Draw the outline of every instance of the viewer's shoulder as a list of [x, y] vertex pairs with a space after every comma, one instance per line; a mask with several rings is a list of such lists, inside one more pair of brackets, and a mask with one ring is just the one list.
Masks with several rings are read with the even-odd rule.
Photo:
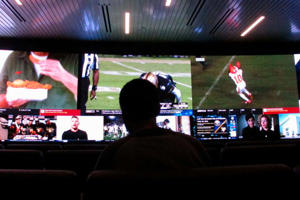
[[166, 133], [175, 137], [177, 137], [183, 139], [190, 140], [188, 141], [200, 142], [200, 141], [190, 135], [185, 134], [180, 132], [176, 132], [171, 130], [167, 130]]

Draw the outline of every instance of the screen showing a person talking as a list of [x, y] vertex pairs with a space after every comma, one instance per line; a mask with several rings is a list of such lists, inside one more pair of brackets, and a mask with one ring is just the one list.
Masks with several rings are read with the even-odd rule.
[[203, 56], [201, 62], [196, 61], [192, 62], [193, 109], [220, 109], [243, 108], [266, 108], [289, 107], [298, 107], [298, 97], [297, 80], [294, 59], [294, 55], [258, 55], [236, 56]]
[[[162, 109], [192, 109], [192, 97], [191, 74], [191, 69], [190, 58], [187, 56], [145, 56], [123, 55], [105, 55], [97, 54], [98, 64], [98, 70], [95, 66], [93, 70], [87, 71], [86, 69], [88, 64], [91, 64], [92, 60], [97, 61], [92, 57], [87, 55], [83, 60], [82, 76], [80, 88], [81, 94], [85, 100], [83, 100], [81, 108], [92, 109], [120, 109], [119, 104], [119, 94], [123, 86], [129, 81], [136, 78], [144, 79], [149, 81], [159, 89], [160, 99]], [[92, 90], [96, 91], [94, 94]], [[87, 90], [84, 88], [90, 88]]]
[[0, 50], [0, 108], [17, 108], [40, 109], [44, 108], [51, 109], [77, 109], [78, 71], [78, 54], [48, 52], [26, 51], [10, 51]]
[[[198, 139], [236, 139], [248, 137], [252, 126], [259, 132], [264, 128], [280, 134], [281, 138], [299, 138], [299, 127], [297, 127], [299, 115], [300, 84], [300, 54], [290, 55], [263, 55], [203, 56], [199, 57], [191, 56], [149, 56], [127, 55], [79, 54], [23, 51], [10, 51], [0, 50], [0, 112], [5, 117], [1, 117], [1, 139], [18, 140], [76, 140], [113, 141], [127, 136], [129, 133], [123, 120], [119, 104], [119, 94], [123, 86], [129, 81], [136, 78], [144, 79], [155, 85], [160, 91], [161, 112], [156, 119], [156, 126], [190, 135]], [[268, 126], [264, 127], [258, 121], [262, 115], [268, 115]], [[250, 112], [253, 116], [250, 120], [248, 116]]]

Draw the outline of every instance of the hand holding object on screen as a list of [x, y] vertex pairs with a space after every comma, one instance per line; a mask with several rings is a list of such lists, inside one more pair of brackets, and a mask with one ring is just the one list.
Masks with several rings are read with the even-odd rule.
[[40, 61], [40, 66], [41, 74], [51, 77], [54, 80], [60, 82], [70, 90], [73, 94], [75, 99], [77, 99], [77, 85], [78, 81], [77, 77], [76, 77], [68, 72], [64, 68], [61, 64], [59, 60], [50, 59], [46, 59], [48, 60]]
[[10, 107], [16, 108], [21, 106], [22, 105], [27, 104], [25, 103], [29, 102], [29, 100], [19, 99], [16, 100], [8, 101], [7, 102]]
[[57, 81], [62, 82], [63, 82], [63, 79], [66, 73], [68, 73], [63, 67], [59, 61], [58, 60], [50, 59], [46, 59], [48, 60], [40, 61], [41, 74], [48, 76]]

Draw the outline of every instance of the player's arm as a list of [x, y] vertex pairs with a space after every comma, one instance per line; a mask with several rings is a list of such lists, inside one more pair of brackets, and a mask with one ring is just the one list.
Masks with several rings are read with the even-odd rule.
[[177, 88], [175, 86], [171, 93], [175, 95], [176, 101], [177, 103], [181, 103], [181, 91]]
[[96, 96], [96, 92], [99, 79], [99, 69], [95, 69], [97, 70], [93, 70], [93, 84], [92, 89], [90, 95], [91, 100], [95, 98]]
[[92, 70], [93, 68], [93, 82], [92, 89], [90, 94], [90, 98], [91, 100], [95, 98], [96, 96], [97, 87], [99, 79], [99, 61], [98, 56], [96, 53], [94, 56], [93, 65]]
[[74, 75], [70, 73], [66, 70], [64, 68], [61, 64], [59, 60], [49, 59], [40, 62], [41, 72], [43, 75], [51, 77], [54, 80], [62, 83], [67, 89], [73, 93], [75, 99], [77, 100], [77, 87], [78, 79]]

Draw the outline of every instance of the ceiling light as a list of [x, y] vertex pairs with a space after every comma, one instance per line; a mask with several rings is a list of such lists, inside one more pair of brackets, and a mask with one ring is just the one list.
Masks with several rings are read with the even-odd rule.
[[15, 0], [16, 3], [21, 6], [22, 4], [21, 0]]
[[265, 19], [265, 16], [262, 16], [260, 17], [252, 24], [239, 36], [243, 37], [247, 34], [253, 29], [260, 23]]
[[130, 13], [129, 12], [125, 12], [125, 34], [129, 34], [130, 32]]
[[171, 0], [166, 0], [165, 6], [168, 7], [171, 5]]

